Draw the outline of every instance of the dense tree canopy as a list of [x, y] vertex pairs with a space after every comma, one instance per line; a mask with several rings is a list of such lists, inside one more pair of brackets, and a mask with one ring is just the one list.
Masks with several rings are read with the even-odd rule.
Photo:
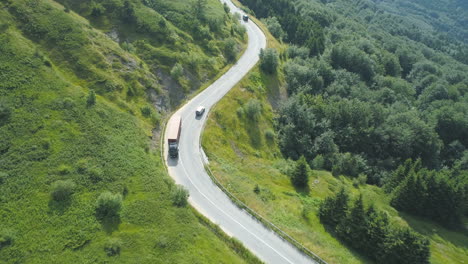
[[468, 184], [468, 174], [465, 172], [456, 179], [451, 177], [450, 171], [431, 171], [420, 167], [419, 161], [413, 163], [409, 160], [393, 173], [385, 187], [388, 192], [393, 190], [391, 204], [400, 210], [413, 214], [427, 217], [450, 227], [456, 227], [461, 223], [464, 212], [466, 212], [466, 202], [468, 198], [466, 192], [466, 187]]
[[[384, 176], [408, 159], [421, 159], [424, 166], [433, 169], [439, 169], [459, 163], [468, 147], [468, 103], [468, 88], [467, 65], [456, 61], [455, 50], [466, 45], [461, 37], [467, 30], [455, 25], [459, 18], [450, 14], [446, 23], [454, 23], [453, 31], [435, 41], [429, 40], [440, 31], [442, 21], [432, 24], [433, 20], [414, 16], [410, 8], [399, 1], [386, 5], [371, 2], [349, 1], [284, 1], [242, 0], [257, 16], [265, 18], [277, 32], [285, 31], [284, 41], [294, 44], [288, 48], [284, 71], [290, 97], [280, 110], [277, 121], [278, 137], [281, 148], [285, 156], [297, 159], [303, 154], [310, 163], [318, 155], [322, 155], [325, 169], [334, 170], [336, 174], [367, 174], [370, 183], [381, 183]], [[436, 14], [447, 12], [448, 8], [419, 1], [412, 6]], [[425, 31], [421, 28], [403, 27], [419, 19], [431, 25]], [[378, 11], [398, 10], [408, 16], [387, 15]], [[361, 164], [358, 169], [350, 170], [348, 164]], [[467, 11], [457, 10], [462, 15]], [[365, 29], [362, 24], [370, 25]]]
[[418, 263], [422, 264], [429, 263], [429, 241], [425, 238], [407, 227], [402, 228], [391, 223], [389, 218], [386, 213], [378, 210], [372, 205], [367, 208], [365, 208], [362, 196], [355, 200], [351, 206], [349, 206], [349, 194], [342, 188], [336, 195], [325, 199], [320, 206], [319, 215], [321, 222], [329, 227], [342, 240], [358, 251], [373, 259], [379, 263]]
[[[278, 37], [284, 31], [283, 40], [289, 44], [285, 61], [280, 68], [284, 73], [288, 96], [279, 109], [275, 121], [279, 146], [285, 157], [296, 160], [305, 158], [312, 168], [330, 170], [334, 176], [346, 175], [353, 178], [356, 188], [361, 181], [382, 186], [389, 196], [392, 206], [401, 211], [433, 220], [443, 225], [456, 228], [468, 213], [467, 205], [468, 177], [468, 86], [468, 32], [465, 19], [468, 15], [468, 6], [461, 1], [389, 0], [375, 1], [345, 0], [240, 0], [254, 13], [265, 20]], [[393, 222], [388, 214], [371, 205], [366, 207], [362, 197], [349, 204], [349, 194], [343, 189], [334, 196], [325, 198], [320, 207], [319, 218], [342, 241], [378, 263], [429, 263], [429, 244], [426, 238], [408, 228]]]

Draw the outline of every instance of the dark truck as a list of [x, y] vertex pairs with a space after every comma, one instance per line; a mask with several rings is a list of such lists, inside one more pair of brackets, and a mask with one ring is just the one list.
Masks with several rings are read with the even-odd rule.
[[172, 158], [176, 158], [178, 157], [179, 147], [179, 141], [181, 132], [182, 122], [181, 117], [179, 116], [175, 116], [171, 121], [169, 124], [168, 129], [168, 136], [169, 156]]

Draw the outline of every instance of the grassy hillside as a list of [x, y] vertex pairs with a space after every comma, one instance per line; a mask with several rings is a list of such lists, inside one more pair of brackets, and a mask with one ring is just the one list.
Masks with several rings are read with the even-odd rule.
[[[66, 8], [54, 1], [2, 1], [0, 3], [0, 263], [101, 263], [106, 262], [129, 263], [235, 263], [258, 261], [238, 243], [228, 238], [187, 207], [175, 207], [171, 198], [175, 185], [166, 173], [161, 160], [159, 142], [152, 134], [152, 129], [159, 124], [161, 114], [152, 105], [160, 106], [159, 110], [170, 110], [170, 105], [165, 98], [170, 88], [160, 78], [176, 83], [169, 73], [174, 61], [186, 66], [176, 49], [167, 54], [168, 62], [160, 60], [156, 53], [148, 52], [150, 59], [143, 58], [123, 38], [120, 44], [102, 33], [105, 27], [119, 28], [119, 17], [105, 18], [91, 23], [68, 8], [76, 8], [72, 3]], [[123, 198], [120, 212], [112, 217], [99, 215], [96, 209], [98, 197], [108, 191]], [[183, 70], [180, 78], [188, 78], [193, 75], [200, 85], [216, 74], [229, 61], [223, 60], [219, 65]], [[197, 50], [193, 54], [202, 56], [207, 51], [192, 39], [192, 35], [167, 22], [167, 27], [179, 38], [180, 47]], [[163, 45], [147, 32], [139, 32], [135, 38], [148, 38], [141, 45], [148, 48], [164, 50]], [[226, 27], [234, 24], [217, 1], [209, 1], [208, 14], [215, 13], [227, 18]], [[133, 1], [136, 19], [152, 18], [138, 12], [156, 13], [139, 2]], [[241, 43], [242, 36], [234, 36], [236, 43]], [[121, 26], [132, 27], [131, 23], [121, 22]], [[58, 192], [63, 184], [66, 191]]]

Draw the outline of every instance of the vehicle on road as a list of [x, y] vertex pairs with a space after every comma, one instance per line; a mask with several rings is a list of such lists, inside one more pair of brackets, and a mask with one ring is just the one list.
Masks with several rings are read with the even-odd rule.
[[169, 124], [168, 129], [168, 136], [169, 156], [172, 158], [177, 158], [179, 153], [179, 143], [182, 125], [182, 120], [180, 116], [175, 116], [171, 121]]
[[202, 116], [205, 111], [205, 107], [203, 106], [199, 106], [196, 110], [195, 115], [196, 113], [197, 118], [199, 116]]
[[249, 18], [247, 15], [243, 15], [242, 19], [243, 19], [244, 22], [248, 22]]

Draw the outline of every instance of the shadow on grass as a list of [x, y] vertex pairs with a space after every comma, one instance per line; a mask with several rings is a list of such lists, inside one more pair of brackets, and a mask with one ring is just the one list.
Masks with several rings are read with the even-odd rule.
[[259, 126], [258, 125], [258, 121], [254, 120], [250, 120], [247, 116], [245, 121], [245, 127], [248, 135], [250, 139], [251, 143], [252, 146], [257, 149], [261, 147], [262, 145], [262, 137]]
[[330, 226], [326, 225], [324, 225], [324, 227], [327, 233], [328, 233], [342, 245], [349, 250], [349, 251], [355, 258], [359, 260], [363, 263], [377, 263], [373, 261], [373, 260], [366, 256], [362, 254], [353, 248], [352, 245], [349, 244], [342, 240]]
[[310, 187], [308, 185], [304, 187], [305, 186], [297, 186], [293, 184], [292, 184], [296, 192], [300, 195], [308, 196], [310, 193]]
[[99, 217], [98, 219], [101, 224], [102, 227], [105, 232], [110, 235], [111, 234], [119, 229], [119, 226], [121, 222], [121, 220], [119, 216], [113, 216], [111, 217]]
[[281, 103], [284, 99], [285, 95], [283, 95], [281, 90], [280, 83], [279, 79], [277, 74], [272, 75], [268, 75], [262, 72], [261, 71], [263, 82], [266, 85], [267, 95], [268, 100], [274, 109], [278, 109], [280, 107]]
[[468, 249], [468, 231], [461, 226], [449, 229], [428, 219], [410, 215], [406, 213], [402, 212], [398, 212], [400, 217], [404, 219], [412, 229], [426, 236], [431, 237], [435, 235], [440, 237], [444, 240], [456, 246], [464, 249]]
[[58, 214], [61, 215], [65, 213], [65, 211], [67, 211], [70, 206], [72, 202], [72, 199], [70, 198], [68, 199], [59, 201], [53, 200], [55, 199], [50, 199], [48, 205], [50, 211]]

